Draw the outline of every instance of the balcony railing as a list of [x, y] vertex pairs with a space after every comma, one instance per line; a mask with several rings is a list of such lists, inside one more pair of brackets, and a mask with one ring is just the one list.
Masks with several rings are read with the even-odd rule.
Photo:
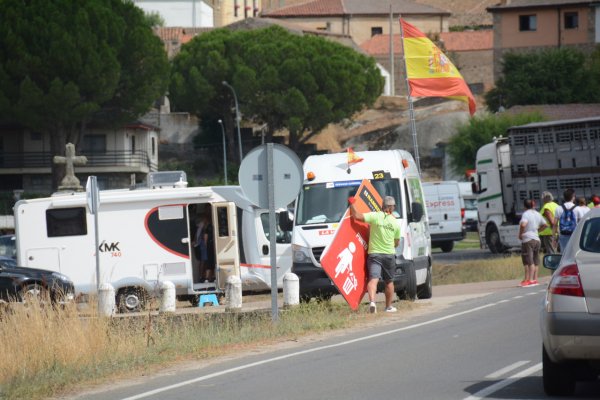
[[[79, 154], [87, 157], [86, 167], [147, 167], [151, 171], [157, 170], [157, 164], [152, 162], [147, 152], [140, 150], [133, 152], [124, 150], [122, 151], [110, 151], [99, 153], [83, 153]], [[49, 152], [4, 152], [0, 154], [0, 168], [40, 168], [51, 167], [53, 158], [53, 154]]]

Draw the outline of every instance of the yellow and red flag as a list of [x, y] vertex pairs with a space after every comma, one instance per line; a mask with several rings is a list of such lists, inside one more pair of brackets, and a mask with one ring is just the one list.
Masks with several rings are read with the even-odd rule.
[[363, 161], [363, 158], [360, 157], [355, 154], [352, 148], [348, 148], [347, 151], [347, 162], [349, 166], [357, 163]]
[[474, 96], [460, 73], [452, 63], [430, 39], [415, 27], [400, 18], [403, 35], [403, 44], [410, 95], [414, 97], [447, 97], [467, 102], [469, 106], [469, 111], [472, 116], [475, 112], [476, 108]]

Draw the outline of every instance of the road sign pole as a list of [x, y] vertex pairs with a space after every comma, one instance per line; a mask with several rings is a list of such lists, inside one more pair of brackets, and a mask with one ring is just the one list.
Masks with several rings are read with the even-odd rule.
[[271, 281], [271, 293], [272, 319], [274, 322], [278, 321], [278, 308], [277, 299], [278, 293], [277, 276], [276, 253], [276, 237], [275, 204], [274, 174], [273, 165], [273, 143], [267, 143], [267, 169], [269, 213], [269, 227], [270, 249]]

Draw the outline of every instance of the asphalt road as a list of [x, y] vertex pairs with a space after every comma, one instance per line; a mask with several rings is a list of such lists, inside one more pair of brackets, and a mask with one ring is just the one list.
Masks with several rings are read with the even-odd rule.
[[511, 253], [494, 254], [487, 249], [470, 249], [454, 250], [448, 253], [444, 253], [439, 249], [433, 249], [432, 254], [434, 262], [441, 263], [459, 263], [463, 261], [467, 261], [481, 259], [485, 259], [504, 258], [510, 256]]
[[[85, 399], [246, 399], [250, 400], [279, 399], [299, 400], [314, 399], [502, 399], [545, 399], [541, 379], [541, 344], [538, 323], [538, 315], [545, 287], [541, 286], [526, 288], [513, 287], [489, 294], [458, 301], [444, 309], [426, 313], [407, 319], [400, 314], [386, 315], [387, 323], [361, 331], [355, 330], [340, 335], [334, 334], [316, 341], [306, 341], [284, 348], [179, 370], [162, 376], [144, 378], [130, 384], [79, 397]], [[578, 384], [578, 398], [600, 398], [600, 382]]]

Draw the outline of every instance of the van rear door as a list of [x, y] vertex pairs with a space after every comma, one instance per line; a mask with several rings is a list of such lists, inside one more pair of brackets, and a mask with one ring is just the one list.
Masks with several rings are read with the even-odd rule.
[[218, 202], [212, 204], [212, 214], [215, 242], [215, 249], [217, 269], [216, 274], [217, 286], [224, 291], [228, 276], [235, 276], [240, 277], [240, 263], [239, 254], [236, 209], [235, 203], [231, 202]]

